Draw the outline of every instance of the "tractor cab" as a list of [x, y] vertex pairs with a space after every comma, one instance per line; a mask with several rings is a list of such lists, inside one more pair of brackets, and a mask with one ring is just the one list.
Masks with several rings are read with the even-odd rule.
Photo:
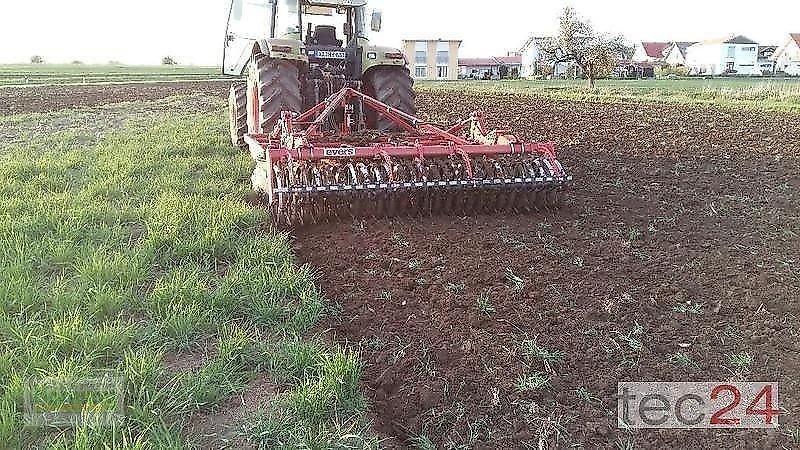
[[344, 48], [363, 48], [369, 42], [369, 31], [381, 31], [381, 14], [378, 10], [372, 13], [370, 28], [367, 27], [367, 0], [231, 0], [231, 4], [226, 39], [223, 68], [224, 73], [230, 75], [238, 75], [242, 73], [251, 55], [249, 54], [255, 42], [273, 40], [284, 40], [297, 42], [300, 54], [295, 56], [307, 56], [310, 60], [345, 60]]

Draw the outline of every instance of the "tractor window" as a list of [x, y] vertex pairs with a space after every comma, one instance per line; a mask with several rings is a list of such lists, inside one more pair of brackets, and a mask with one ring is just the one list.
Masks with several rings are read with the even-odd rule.
[[229, 27], [229, 31], [234, 33], [238, 36], [256, 39], [270, 36], [272, 23], [272, 12], [274, 0], [233, 0]]
[[232, 8], [232, 17], [231, 19], [235, 21], [241, 21], [241, 20], [243, 16], [243, 4], [242, 0], [234, 0]]
[[367, 14], [366, 7], [356, 7], [355, 10], [355, 17], [354, 24], [357, 37], [368, 39], [369, 37], [369, 30], [367, 26]]
[[[345, 38], [345, 28], [344, 24], [348, 21], [347, 10], [337, 11], [336, 8], [319, 6], [305, 6], [303, 21], [306, 27], [311, 30], [311, 34], [307, 38], [308, 42], [313, 43], [319, 39], [324, 37], [325, 45], [334, 45], [341, 46]], [[326, 36], [316, 36], [314, 35], [318, 29], [324, 29]], [[335, 29], [335, 40], [333, 34], [333, 29]]]
[[275, 37], [282, 37], [294, 39], [300, 39], [299, 0], [278, 0], [275, 33]]

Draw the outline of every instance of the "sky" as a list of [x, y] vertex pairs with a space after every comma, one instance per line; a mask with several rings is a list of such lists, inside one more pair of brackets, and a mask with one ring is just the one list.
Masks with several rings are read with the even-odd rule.
[[[789, 32], [800, 32], [800, 0], [766, 0], [756, 3], [725, 0], [673, 0], [657, 3], [639, 0], [498, 0], [492, 2], [461, 0], [372, 0], [369, 5], [383, 11], [383, 32], [371, 36], [375, 44], [399, 47], [402, 38], [462, 39], [461, 57], [499, 56], [518, 49], [528, 36], [552, 34], [556, 30], [558, 13], [566, 5], [574, 6], [597, 30], [622, 34], [632, 41], [688, 41], [712, 39], [733, 34], [743, 34], [763, 44], [783, 44]], [[0, 0], [0, 63], [27, 62], [32, 55], [42, 55], [48, 63], [66, 62], [105, 63], [112, 60], [130, 64], [158, 64], [163, 56], [170, 55], [183, 64], [221, 65], [225, 28], [230, 0]]]

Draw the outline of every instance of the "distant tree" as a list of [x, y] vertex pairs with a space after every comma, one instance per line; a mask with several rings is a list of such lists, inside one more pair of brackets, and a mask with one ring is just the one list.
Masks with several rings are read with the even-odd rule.
[[83, 63], [83, 62], [79, 60], [75, 60], [71, 62], [71, 64], [76, 65], [82, 65]]
[[554, 74], [554, 70], [555, 68], [553, 64], [550, 64], [537, 62], [533, 64], [537, 65], [536, 66], [536, 74], [540, 76], [545, 79], [552, 77]]
[[166, 56], [162, 58], [162, 65], [176, 65], [178, 64], [176, 60], [172, 57], [170, 56]]
[[124, 65], [119, 61], [115, 60], [111, 60], [106, 64], [110, 65], [119, 66]]
[[31, 65], [32, 64], [42, 64], [44, 63], [44, 59], [42, 56], [38, 55], [35, 55], [30, 58]]
[[587, 21], [578, 16], [574, 8], [568, 6], [563, 11], [559, 20], [559, 31], [558, 36], [545, 41], [543, 50], [548, 59], [554, 64], [566, 62], [573, 62], [577, 65], [588, 80], [590, 87], [594, 87], [596, 79], [608, 76], [621, 59], [632, 52], [631, 48], [621, 35], [598, 34]]

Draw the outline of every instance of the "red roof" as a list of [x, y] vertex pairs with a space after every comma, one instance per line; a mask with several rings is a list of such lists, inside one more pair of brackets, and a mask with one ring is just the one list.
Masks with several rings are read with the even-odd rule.
[[522, 65], [522, 56], [505, 56], [503, 57], [477, 58], [459, 58], [458, 65], [461, 66], [488, 66], [511, 65]]
[[494, 58], [459, 58], [458, 63], [461, 66], [493, 66], [497, 64]]
[[653, 58], [661, 58], [665, 56], [664, 52], [671, 44], [667, 42], [641, 42], [647, 56]]
[[522, 63], [522, 58], [521, 54], [516, 56], [512, 56], [496, 57], [495, 59], [507, 65], [521, 65]]
[[791, 33], [790, 35], [793, 39], [799, 48], [800, 46], [800, 33]]

